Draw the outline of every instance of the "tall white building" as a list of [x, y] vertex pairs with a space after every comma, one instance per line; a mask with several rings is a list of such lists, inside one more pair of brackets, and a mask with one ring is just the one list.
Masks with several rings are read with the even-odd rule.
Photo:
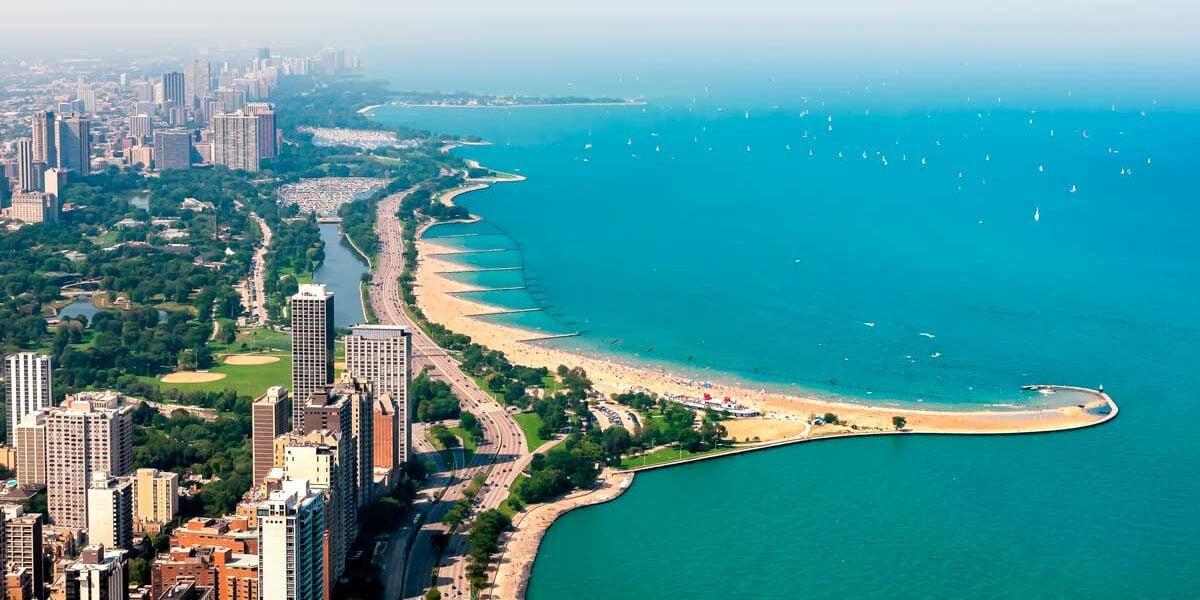
[[213, 117], [211, 125], [213, 133], [213, 164], [222, 165], [234, 170], [243, 170], [256, 173], [260, 168], [259, 127], [257, 117], [239, 112], [229, 114], [219, 114]]
[[87, 491], [93, 473], [98, 471], [117, 477], [129, 474], [132, 467], [132, 407], [121, 405], [121, 396], [115, 392], [82, 392], [66, 399], [63, 404], [46, 410], [47, 501], [49, 513], [55, 525], [81, 529], [87, 527]]
[[293, 430], [303, 431], [303, 413], [311, 393], [332, 383], [334, 374], [334, 296], [322, 284], [302, 284], [289, 301], [291, 318], [292, 354], [291, 378]]
[[407, 461], [410, 453], [411, 412], [408, 400], [412, 358], [411, 333], [405, 327], [393, 325], [354, 325], [351, 329], [351, 334], [345, 338], [346, 348], [346, 376], [368, 383], [377, 399], [389, 395], [396, 408], [392, 414], [393, 422], [389, 424], [374, 423], [375, 430], [391, 426], [390, 434], [395, 436], [395, 461]]
[[128, 479], [110, 477], [105, 473], [97, 471], [92, 473], [90, 486], [87, 492], [87, 518], [88, 540], [90, 544], [100, 544], [107, 548], [131, 548], [133, 539], [133, 485]]
[[81, 552], [79, 560], [67, 567], [65, 574], [65, 599], [70, 600], [123, 600], [129, 598], [128, 583], [128, 561], [125, 550], [111, 549], [97, 545], [87, 545]]
[[5, 356], [5, 389], [7, 402], [6, 439], [16, 445], [15, 428], [27, 414], [49, 408], [53, 404], [51, 366], [51, 357], [30, 352], [21, 352]]
[[22, 139], [15, 142], [17, 157], [17, 167], [18, 183], [20, 190], [25, 192], [41, 190], [43, 185], [42, 177], [45, 167], [44, 163], [36, 162], [34, 151], [34, 145], [32, 139]]
[[274, 600], [325, 600], [325, 587], [326, 577], [324, 560], [325, 506], [323, 494], [311, 488], [306, 480], [284, 480], [280, 490], [271, 492], [267, 500], [261, 503], [257, 510], [259, 525], [258, 551], [259, 559], [259, 598]]
[[329, 533], [329, 562], [326, 566], [330, 579], [337, 580], [343, 573], [348, 552], [357, 532], [357, 508], [355, 498], [355, 463], [353, 453], [353, 440], [338, 433], [322, 430], [301, 435], [289, 434], [284, 442], [283, 463], [284, 476], [290, 480], [306, 480], [311, 488], [325, 493], [326, 523]]

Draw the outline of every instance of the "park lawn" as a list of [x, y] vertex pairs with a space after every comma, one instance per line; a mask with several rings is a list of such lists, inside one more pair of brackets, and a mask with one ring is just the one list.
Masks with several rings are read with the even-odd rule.
[[561, 385], [558, 380], [556, 375], [548, 375], [542, 378], [542, 379], [545, 390], [545, 394], [549, 397], [561, 389]]
[[542, 425], [542, 418], [535, 412], [524, 412], [513, 415], [513, 418], [521, 428], [525, 435], [528, 449], [532, 451], [538, 448], [548, 440], [539, 436], [539, 431]]
[[291, 347], [291, 340], [289, 332], [282, 332], [266, 327], [254, 327], [250, 328], [239, 328], [234, 344], [226, 345], [216, 342], [210, 343], [210, 348], [214, 354], [225, 354], [250, 353], [263, 350], [280, 351], [289, 351]]
[[695, 453], [670, 447], [655, 450], [645, 455], [623, 458], [619, 468], [624, 469], [668, 463], [695, 457], [725, 453], [735, 449], [730, 447], [720, 447]]
[[520, 500], [518, 492], [521, 482], [528, 479], [528, 475], [520, 474], [510, 487], [508, 496], [497, 509], [510, 519], [520, 510], [518, 507], [524, 508], [524, 503]]
[[312, 273], [297, 274], [294, 268], [290, 267], [278, 269], [278, 275], [280, 279], [289, 275], [295, 278], [298, 283], [312, 283]]
[[227, 375], [224, 379], [206, 383], [166, 383], [154, 377], [141, 378], [164, 389], [177, 389], [183, 391], [196, 391], [207, 392], [233, 389], [240, 396], [256, 397], [265, 393], [268, 387], [276, 385], [288, 386], [291, 378], [291, 358], [289, 354], [279, 353], [270, 353], [280, 358], [279, 362], [263, 365], [230, 365], [220, 364], [209, 369], [210, 372], [223, 373]]

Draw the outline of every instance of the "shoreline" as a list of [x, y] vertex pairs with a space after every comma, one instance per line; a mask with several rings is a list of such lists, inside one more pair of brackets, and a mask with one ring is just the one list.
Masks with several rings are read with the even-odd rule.
[[[970, 410], [939, 410], [879, 403], [860, 403], [841, 398], [833, 399], [755, 388], [717, 374], [711, 382], [700, 382], [686, 376], [632, 361], [543, 346], [525, 341], [547, 333], [488, 322], [471, 315], [497, 312], [496, 306], [463, 297], [462, 292], [480, 291], [481, 287], [450, 279], [446, 274], [473, 270], [447, 259], [462, 250], [440, 245], [422, 236], [433, 224], [424, 224], [417, 233], [418, 255], [414, 290], [418, 305], [431, 321], [439, 323], [491, 349], [503, 351], [514, 363], [553, 370], [561, 364], [583, 367], [598, 390], [605, 393], [622, 393], [635, 389], [645, 389], [662, 395], [673, 394], [697, 397], [709, 392], [715, 399], [726, 395], [761, 412], [765, 420], [801, 421], [810, 415], [835, 411], [842, 420], [867, 428], [890, 429], [892, 416], [905, 416], [910, 430], [923, 432], [998, 431], [1042, 431], [1049, 421], [1080, 426], [1092, 421], [1078, 405], [1043, 408], [1002, 409], [994, 406]], [[442, 201], [448, 202], [468, 192], [487, 188], [479, 184], [454, 189], [443, 194]]]
[[[542, 541], [550, 529], [563, 515], [578, 509], [607, 503], [616, 500], [634, 484], [638, 473], [664, 469], [731, 456], [770, 450], [809, 442], [905, 435], [935, 436], [990, 435], [1013, 435], [1046, 434], [1098, 426], [1117, 418], [1120, 408], [1106, 393], [1096, 390], [1085, 390], [1099, 395], [1110, 408], [1109, 413], [1090, 424], [1038, 431], [990, 432], [985, 431], [935, 432], [909, 431], [900, 430], [869, 432], [853, 431], [814, 436], [804, 435], [773, 442], [743, 446], [723, 452], [698, 456], [680, 460], [621, 470], [606, 469], [600, 485], [593, 489], [576, 491], [554, 501], [527, 507], [513, 517], [513, 530], [503, 537], [497, 568], [490, 579], [489, 589], [493, 597], [525, 600]], [[511, 549], [520, 553], [515, 556], [506, 559]], [[1063, 386], [1078, 391], [1086, 389]]]
[[[726, 396], [759, 411], [761, 417], [724, 421], [742, 431], [729, 439], [736, 445], [730, 450], [623, 470], [607, 470], [608, 475], [598, 488], [573, 492], [552, 502], [526, 508], [504, 539], [489, 593], [491, 597], [524, 598], [543, 536], [563, 514], [582, 507], [614, 500], [633, 484], [637, 472], [667, 468], [684, 464], [819, 440], [891, 435], [1014, 435], [1059, 432], [1094, 427], [1109, 422], [1119, 414], [1119, 407], [1104, 391], [1070, 386], [1037, 386], [1047, 393], [1078, 394], [1082, 401], [1057, 407], [1012, 410], [984, 407], [979, 410], [934, 410], [835, 400], [751, 388], [726, 382], [718, 373], [713, 381], [697, 382], [635, 360], [623, 360], [530, 344], [530, 330], [485, 321], [472, 315], [496, 311], [493, 306], [463, 298], [461, 292], [478, 291], [480, 287], [452, 280], [446, 273], [474, 271], [444, 258], [463, 251], [423, 237], [436, 223], [424, 223], [416, 231], [417, 258], [414, 271], [416, 303], [431, 322], [438, 323], [490, 349], [502, 351], [513, 363], [553, 370], [560, 364], [584, 368], [597, 391], [619, 393], [634, 390], [691, 396], [709, 393], [715, 398]], [[836, 409], [838, 421], [834, 427], [814, 432], [807, 424], [802, 434], [796, 436], [794, 428], [811, 417]], [[449, 205], [462, 194], [489, 188], [488, 184], [519, 180], [505, 179], [486, 182], [466, 180], [468, 184], [443, 193], [438, 200]], [[893, 423], [893, 417], [903, 417], [906, 422], [898, 429]], [[614, 495], [611, 477], [619, 477], [621, 482]], [[745, 445], [737, 446], [737, 437], [745, 438]], [[478, 215], [471, 215], [471, 222], [482, 220]], [[526, 518], [538, 510], [540, 518]]]
[[387, 106], [396, 106], [408, 108], [452, 108], [475, 109], [500, 109], [523, 108], [564, 107], [592, 107], [635, 106], [645, 106], [649, 103], [645, 101], [613, 102], [585, 102], [563, 103], [517, 104], [496, 105], [464, 104], [409, 103], [396, 101], [390, 102]]

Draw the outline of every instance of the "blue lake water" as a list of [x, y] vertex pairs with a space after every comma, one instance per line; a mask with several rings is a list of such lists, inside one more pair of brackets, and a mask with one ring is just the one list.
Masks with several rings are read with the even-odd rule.
[[583, 332], [557, 344], [785, 389], [794, 387], [853, 398], [973, 406], [1015, 402], [1019, 385], [1042, 382], [1106, 387], [1122, 406], [1122, 417], [1102, 428], [1065, 434], [978, 439], [920, 438], [826, 442], [643, 475], [617, 502], [570, 514], [550, 530], [536, 564], [529, 598], [615, 598], [835, 597], [982, 597], [1192, 597], [1200, 578], [1189, 557], [1200, 551], [1200, 448], [1194, 428], [1200, 342], [1200, 236], [1194, 139], [1200, 139], [1200, 113], [1143, 106], [1078, 109], [987, 105], [904, 111], [796, 102], [780, 106], [663, 100], [641, 107], [493, 109], [380, 109], [377, 118], [439, 131], [480, 135], [496, 144], [459, 150], [486, 165], [530, 178], [459, 197], [484, 223], [432, 229], [474, 249], [504, 248], [454, 257], [460, 265], [519, 268], [527, 293], [484, 292], [493, 304], [544, 310], [493, 317], [533, 329]]
[[325, 284], [329, 290], [334, 293], [334, 317], [336, 326], [344, 327], [365, 322], [360, 296], [360, 283], [362, 274], [367, 271], [367, 267], [357, 253], [344, 241], [337, 224], [320, 224], [319, 228], [324, 247], [325, 259], [313, 274], [313, 282]]

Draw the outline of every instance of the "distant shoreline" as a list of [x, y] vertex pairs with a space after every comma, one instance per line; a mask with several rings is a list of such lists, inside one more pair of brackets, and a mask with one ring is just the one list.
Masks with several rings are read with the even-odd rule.
[[648, 102], [642, 101], [614, 102], [584, 102], [562, 103], [535, 103], [519, 104], [489, 105], [419, 103], [411, 103], [395, 101], [388, 104], [392, 106], [396, 106], [416, 108], [452, 108], [483, 109], [530, 108], [555, 107], [601, 107], [624, 106], [645, 106]]

